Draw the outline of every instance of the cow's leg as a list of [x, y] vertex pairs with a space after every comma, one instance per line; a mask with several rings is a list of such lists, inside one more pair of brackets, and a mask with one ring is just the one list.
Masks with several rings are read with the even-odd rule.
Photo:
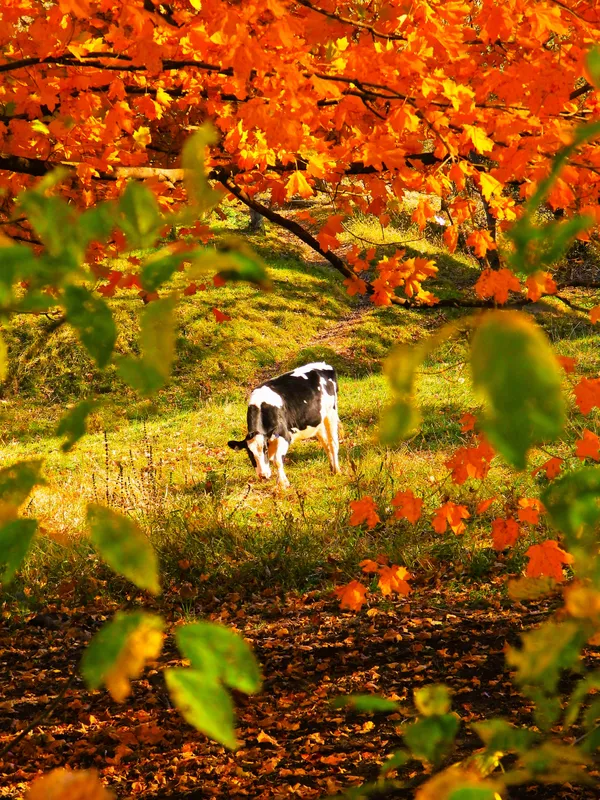
[[283, 463], [283, 459], [289, 448], [289, 444], [283, 436], [277, 436], [273, 443], [274, 447], [269, 446], [269, 454], [272, 460], [274, 461], [277, 472], [277, 479], [279, 484], [285, 489], [290, 488], [290, 483], [285, 474]]
[[326, 453], [332, 470], [333, 470], [333, 451], [330, 433], [323, 422], [316, 431], [315, 436], [323, 447]]
[[335, 475], [341, 472], [338, 459], [339, 447], [338, 424], [339, 424], [337, 412], [334, 408], [325, 416], [324, 425], [326, 432], [329, 445], [328, 452], [331, 469]]

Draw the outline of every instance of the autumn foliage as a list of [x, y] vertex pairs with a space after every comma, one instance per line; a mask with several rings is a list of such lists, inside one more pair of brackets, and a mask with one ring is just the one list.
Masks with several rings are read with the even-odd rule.
[[[550, 160], [581, 121], [595, 118], [600, 100], [586, 57], [590, 43], [600, 39], [600, 16], [596, 2], [578, 0], [573, 8], [551, 0], [467, 3], [460, 0], [417, 0], [408, 7], [399, 0], [388, 2], [384, 13], [335, 0], [255, 3], [249, 0], [224, 6], [220, 0], [179, 0], [168, 5], [143, 0], [6, 0], [0, 12], [0, 105], [0, 184], [5, 191], [2, 209], [6, 220], [16, 194], [57, 164], [69, 166], [72, 177], [62, 191], [83, 207], [121, 192], [126, 179], [133, 176], [149, 183], [164, 209], [174, 209], [185, 197], [178, 154], [189, 131], [210, 119], [220, 134], [208, 162], [211, 177], [237, 199], [269, 214], [274, 223], [288, 224], [276, 210], [292, 197], [310, 198], [328, 192], [333, 214], [319, 230], [311, 220], [293, 230], [341, 270], [350, 294], [370, 292], [374, 302], [384, 305], [398, 301], [432, 305], [437, 299], [421, 285], [437, 271], [434, 262], [397, 253], [379, 261], [370, 287], [359, 273], [369, 258], [357, 252], [343, 259], [335, 253], [346, 218], [357, 210], [376, 216], [385, 228], [409, 191], [422, 192], [411, 217], [421, 230], [436, 218], [443, 226], [446, 245], [453, 252], [460, 236], [485, 268], [475, 288], [479, 297], [503, 304], [512, 293], [524, 291], [531, 301], [557, 290], [550, 274], [542, 269], [524, 283], [505, 267], [490, 270], [485, 259], [498, 252], [497, 235], [518, 218], [522, 203], [548, 171]], [[592, 141], [581, 148], [576, 161], [564, 169], [547, 199], [551, 209], [588, 214], [591, 226], [600, 219], [597, 202], [599, 183], [597, 145]], [[134, 275], [109, 277], [102, 291], [110, 296], [116, 286], [137, 288]], [[8, 235], [29, 236], [21, 219], [5, 229]]]

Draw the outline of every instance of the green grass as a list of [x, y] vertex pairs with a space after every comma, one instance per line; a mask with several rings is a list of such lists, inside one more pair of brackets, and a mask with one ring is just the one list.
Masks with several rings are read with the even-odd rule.
[[[459, 416], [477, 406], [470, 387], [467, 340], [463, 337], [440, 347], [420, 371], [417, 398], [423, 410], [423, 427], [412, 439], [396, 448], [381, 447], [377, 438], [378, 416], [390, 397], [381, 362], [394, 344], [417, 342], [462, 313], [450, 310], [361, 309], [346, 295], [338, 274], [324, 264], [307, 263], [295, 245], [267, 226], [267, 233], [248, 238], [267, 263], [275, 288], [269, 294], [241, 284], [209, 289], [185, 300], [178, 309], [178, 355], [170, 385], [151, 401], [140, 400], [109, 370], [99, 374], [67, 329], [60, 329], [33, 358], [44, 324], [32, 319], [20, 320], [5, 332], [13, 365], [1, 405], [4, 419], [0, 465], [27, 458], [44, 457], [47, 486], [37, 489], [23, 512], [39, 519], [42, 531], [19, 581], [9, 588], [9, 596], [22, 597], [23, 585], [37, 586], [45, 598], [76, 573], [82, 592], [95, 593], [101, 583], [109, 592], [126, 593], [129, 588], [99, 564], [85, 537], [85, 506], [90, 501], [105, 502], [139, 520], [161, 554], [167, 585], [202, 587], [281, 586], [291, 588], [327, 587], [359, 576], [358, 561], [383, 552], [424, 579], [452, 566], [461, 581], [480, 585], [499, 570], [497, 554], [490, 550], [490, 519], [521, 495], [536, 495], [541, 479], [513, 472], [496, 460], [483, 487], [475, 480], [456, 487], [447, 481], [444, 463], [456, 448], [471, 441], [460, 431]], [[330, 476], [325, 454], [316, 442], [298, 443], [289, 453], [286, 470], [293, 488], [284, 494], [271, 482], [257, 482], [246, 456], [227, 449], [226, 442], [244, 435], [247, 390], [268, 377], [312, 360], [328, 360], [340, 374], [341, 453], [342, 475]], [[426, 517], [448, 496], [473, 508], [479, 499], [497, 494], [499, 501], [485, 517], [474, 520], [463, 537], [435, 535], [427, 517], [414, 526], [394, 519], [391, 499], [396, 491], [410, 488], [426, 499]], [[569, 318], [560, 303], [550, 301], [551, 310], [536, 315], [561, 354], [578, 356], [585, 374], [597, 373], [600, 366], [594, 331], [583, 317]], [[431, 288], [442, 296], [474, 282], [477, 272], [468, 257], [447, 255], [435, 239], [413, 243], [410, 253], [437, 259], [441, 273]], [[65, 409], [91, 393], [103, 402], [90, 423], [90, 432], [71, 453], [63, 454], [53, 431]], [[110, 302], [120, 328], [117, 352], [133, 353], [140, 302], [125, 292]], [[383, 522], [372, 531], [348, 525], [350, 501], [367, 494], [376, 498]], [[512, 553], [504, 567], [516, 573], [522, 568], [526, 539]], [[362, 237], [376, 240], [377, 228], [363, 221], [356, 228]], [[218, 326], [211, 312], [213, 306], [232, 315], [232, 322]], [[552, 451], [561, 454], [573, 446], [557, 444]], [[183, 288], [187, 282], [178, 275], [172, 287]]]

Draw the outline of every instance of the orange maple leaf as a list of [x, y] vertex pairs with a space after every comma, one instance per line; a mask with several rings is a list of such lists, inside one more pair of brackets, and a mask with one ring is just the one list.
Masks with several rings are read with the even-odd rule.
[[539, 270], [528, 277], [525, 283], [528, 298], [534, 303], [544, 294], [555, 294], [557, 290], [556, 284], [549, 272]]
[[585, 415], [589, 414], [592, 409], [596, 407], [600, 407], [600, 378], [590, 379], [583, 377], [574, 389], [574, 393], [576, 398], [576, 402], [581, 412]]
[[507, 301], [509, 291], [519, 292], [521, 288], [519, 280], [509, 269], [505, 268], [498, 270], [493, 270], [486, 268], [481, 274], [474, 287], [477, 295], [482, 299], [491, 298], [498, 304], [503, 304]]
[[590, 310], [589, 314], [591, 323], [594, 324], [598, 323], [599, 320], [600, 322], [600, 305], [597, 305]]
[[530, 560], [529, 561], [526, 572], [527, 577], [537, 578], [546, 576], [554, 578], [558, 582], [564, 581], [563, 565], [573, 563], [573, 558], [571, 555], [560, 548], [557, 541], [553, 540], [546, 540], [540, 544], [534, 545], [527, 550], [526, 555]]
[[487, 476], [491, 462], [495, 456], [495, 452], [484, 437], [480, 435], [480, 443], [474, 447], [462, 447], [457, 450], [450, 459], [445, 462], [445, 466], [449, 468], [452, 472], [452, 479], [454, 483], [461, 485], [469, 478], [473, 478], [483, 480]]
[[347, 292], [349, 296], [353, 296], [358, 294], [363, 295], [367, 292], [367, 286], [365, 281], [357, 277], [352, 277], [344, 280], [343, 283], [347, 288]]
[[371, 496], [366, 496], [358, 500], [349, 502], [352, 513], [349, 521], [351, 525], [355, 526], [366, 522], [368, 528], [373, 528], [380, 520], [376, 510], [375, 502]]
[[114, 800], [114, 794], [105, 788], [95, 770], [74, 771], [64, 768], [56, 768], [50, 772], [37, 778], [30, 787], [26, 795], [26, 800], [83, 800]]
[[436, 511], [432, 521], [432, 525], [435, 531], [440, 534], [445, 532], [448, 526], [457, 535], [462, 534], [466, 528], [466, 526], [463, 520], [469, 518], [470, 514], [468, 510], [465, 506], [456, 504], [449, 500]]
[[232, 320], [231, 316], [227, 314], [222, 312], [216, 308], [212, 308], [212, 312], [214, 316], [217, 323], [222, 323]]
[[478, 515], [484, 514], [497, 498], [494, 496], [479, 502], [474, 513]]
[[339, 214], [330, 216], [326, 223], [321, 229], [319, 233], [316, 237], [322, 249], [326, 252], [339, 246], [339, 242], [336, 235], [344, 231], [342, 223], [345, 217], [343, 214]]
[[476, 419], [475, 415], [468, 413], [463, 414], [459, 420], [461, 424], [461, 432], [465, 433], [469, 431], [474, 430]]
[[371, 573], [375, 573], [380, 572], [381, 564], [371, 559], [364, 559], [359, 565], [364, 573], [368, 574]]
[[600, 437], [588, 429], [584, 429], [582, 439], [576, 441], [576, 456], [580, 459], [590, 458], [596, 461], [600, 461]]
[[221, 275], [217, 274], [213, 276], [212, 280], [214, 287], [218, 288], [226, 285], [226, 281]]
[[367, 587], [355, 580], [345, 585], [334, 590], [334, 594], [339, 598], [341, 609], [347, 609], [355, 611], [359, 611], [366, 600]]
[[469, 236], [466, 241], [467, 245], [472, 247], [477, 257], [482, 258], [486, 255], [487, 251], [495, 250], [497, 246], [488, 230], [474, 230]]
[[450, 253], [454, 253], [456, 249], [458, 241], [458, 226], [453, 225], [445, 229], [443, 235], [443, 239], [447, 246]]
[[520, 532], [520, 528], [517, 522], [511, 517], [507, 518], [497, 518], [492, 523], [493, 548], [499, 552], [513, 545], [518, 538]]
[[381, 566], [378, 587], [384, 596], [388, 595], [394, 592], [407, 596], [411, 590], [407, 582], [412, 577], [405, 568], [395, 565]]
[[530, 524], [535, 525], [539, 523], [539, 517], [545, 510], [540, 500], [536, 498], [527, 498], [523, 497], [518, 499], [518, 504], [520, 507], [518, 511], [518, 517], [521, 522], [526, 522]]
[[314, 192], [311, 186], [306, 179], [303, 173], [297, 170], [289, 178], [286, 184], [286, 197], [288, 200], [292, 197], [297, 194], [304, 198], [312, 196]]
[[545, 471], [547, 478], [551, 480], [556, 477], [560, 472], [562, 463], [564, 459], [557, 457], [553, 457], [533, 470], [532, 475], [534, 476], [541, 471]]
[[395, 516], [398, 519], [405, 519], [414, 524], [421, 517], [423, 502], [421, 498], [416, 497], [411, 490], [403, 491], [399, 491], [392, 500], [392, 505], [396, 507]]
[[562, 367], [566, 373], [573, 373], [577, 362], [574, 357], [563, 356], [557, 355], [556, 357]]

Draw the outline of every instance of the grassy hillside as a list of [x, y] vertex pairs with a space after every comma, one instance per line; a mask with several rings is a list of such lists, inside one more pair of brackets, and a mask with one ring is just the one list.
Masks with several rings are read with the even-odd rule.
[[[87, 545], [84, 522], [86, 502], [101, 501], [136, 517], [151, 536], [164, 561], [166, 576], [176, 585], [239, 585], [244, 581], [291, 586], [327, 586], [356, 577], [358, 560], [384, 552], [419, 575], [430, 574], [449, 561], [475, 579], [498, 568], [497, 556], [490, 548], [489, 517], [471, 526], [465, 537], [437, 537], [426, 519], [415, 526], [394, 519], [390, 501], [396, 490], [410, 488], [426, 498], [427, 512], [439, 505], [447, 490], [454, 501], [470, 503], [495, 494], [504, 499], [526, 494], [534, 479], [527, 473], [515, 476], [499, 464], [493, 467], [483, 487], [478, 481], [436, 489], [447, 473], [444, 462], [466, 438], [460, 431], [459, 416], [476, 405], [470, 387], [465, 340], [455, 341], [439, 349], [423, 368], [418, 389], [424, 417], [422, 430], [410, 441], [390, 450], [377, 442], [377, 417], [390, 396], [380, 363], [396, 342], [417, 342], [459, 312], [442, 309], [415, 311], [376, 308], [347, 297], [338, 275], [326, 265], [305, 260], [310, 256], [270, 227], [266, 233], [248, 237], [268, 264], [275, 288], [269, 294], [241, 284], [210, 289], [185, 300], [179, 308], [178, 355], [170, 385], [151, 402], [139, 400], [111, 371], [99, 375], [67, 330], [60, 329], [40, 348], [44, 324], [34, 319], [18, 320], [7, 334], [13, 368], [2, 399], [3, 425], [0, 460], [2, 466], [23, 458], [45, 457], [47, 485], [35, 491], [25, 513], [39, 519], [43, 530], [23, 576], [25, 584], [48, 583], [48, 591], [73, 575], [74, 567], [92, 594], [108, 576]], [[293, 488], [284, 494], [272, 482], [258, 483], [245, 456], [228, 450], [226, 441], [244, 435], [247, 390], [266, 378], [312, 360], [327, 360], [340, 374], [341, 455], [342, 476], [329, 475], [325, 453], [316, 442], [299, 443], [290, 450], [286, 469]], [[536, 315], [563, 354], [579, 357], [585, 372], [597, 372], [600, 363], [592, 329], [583, 316], [568, 317], [562, 304], [552, 301]], [[468, 259], [446, 254], [434, 239], [408, 243], [412, 253], [437, 258], [441, 277], [432, 290], [445, 297], [474, 282], [478, 270]], [[90, 393], [103, 401], [91, 422], [91, 431], [70, 454], [62, 454], [52, 431], [64, 410]], [[141, 303], [125, 291], [110, 303], [123, 331], [116, 347], [121, 353], [132, 351]], [[348, 526], [348, 502], [368, 493], [378, 501], [383, 523], [373, 531]], [[514, 550], [505, 568], [519, 570], [526, 541]], [[357, 223], [355, 233], [371, 240], [381, 235], [364, 221]], [[211, 312], [213, 306], [232, 315], [232, 322], [217, 325]], [[172, 285], [186, 285], [180, 275]], [[121, 585], [111, 580], [111, 592]], [[19, 583], [9, 591], [20, 593]]]

